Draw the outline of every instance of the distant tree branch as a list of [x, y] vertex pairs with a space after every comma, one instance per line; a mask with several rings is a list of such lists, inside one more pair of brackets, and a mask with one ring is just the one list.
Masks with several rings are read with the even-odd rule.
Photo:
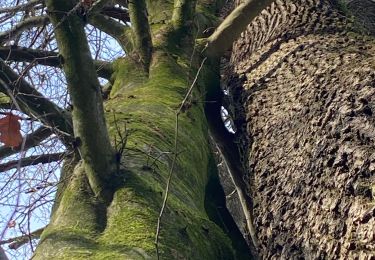
[[0, 8], [0, 13], [12, 13], [22, 11], [24, 11], [30, 8], [31, 7], [44, 2], [44, 0], [31, 0], [23, 4], [16, 5], [16, 6]]
[[231, 47], [233, 43], [246, 28], [255, 17], [264, 9], [275, 0], [247, 0], [241, 4], [228, 15], [215, 31], [207, 40], [207, 44], [205, 52], [208, 56], [220, 56], [227, 50]]
[[37, 17], [30, 17], [20, 22], [13, 27], [7, 31], [0, 33], [0, 43], [5, 43], [3, 42], [9, 41], [15, 38], [21, 34], [23, 32], [28, 29], [35, 27], [42, 26], [49, 22], [49, 18], [46, 16], [39, 16]]
[[30, 239], [35, 239], [39, 238], [42, 233], [46, 227], [44, 227], [34, 231], [29, 234], [27, 234], [12, 238], [6, 240], [0, 241], [0, 245], [9, 244], [11, 245], [7, 246], [11, 249], [17, 249], [24, 244], [30, 241]]
[[[54, 133], [52, 128], [41, 126], [36, 130], [30, 134], [29, 134], [25, 136], [26, 140], [23, 150], [27, 150], [28, 149], [36, 146], [49, 137]], [[0, 147], [0, 159], [3, 159], [9, 156], [17, 153], [21, 151], [22, 147], [22, 145], [17, 146], [19, 147], [12, 147], [14, 148], [3, 146]]]
[[21, 160], [13, 160], [3, 164], [0, 164], [0, 172], [2, 172], [15, 168], [19, 167], [17, 166], [23, 167], [27, 166], [36, 165], [40, 163], [44, 164], [62, 160], [64, 158], [65, 154], [66, 153], [53, 153], [51, 154], [46, 154], [31, 156], [24, 158], [20, 161]]
[[0, 60], [0, 91], [9, 96], [14, 98], [24, 113], [50, 127], [56, 127], [59, 131], [64, 133], [69, 136], [73, 134], [72, 126], [71, 115], [67, 112], [59, 107], [41, 94], [7, 65], [2, 58]]
[[[6, 46], [4, 47], [0, 47], [0, 57], [4, 60], [19, 62], [32, 62], [38, 64], [55, 67], [62, 67], [61, 60], [58, 53], [56, 52], [40, 50], [22, 47], [12, 46]], [[102, 61], [94, 61], [95, 66], [99, 77], [110, 79], [113, 72], [112, 66], [110, 62]]]
[[144, 66], [145, 70], [147, 70], [151, 60], [152, 46], [151, 33], [149, 25], [148, 16], [145, 0], [139, 0], [137, 1], [131, 1], [128, 3], [129, 11], [130, 18], [134, 34], [134, 38], [135, 46], [134, 46], [141, 61]]

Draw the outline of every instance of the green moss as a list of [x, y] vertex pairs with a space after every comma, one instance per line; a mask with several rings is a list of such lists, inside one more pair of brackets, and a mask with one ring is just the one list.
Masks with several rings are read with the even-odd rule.
[[6, 104], [10, 103], [11, 99], [6, 95], [4, 93], [0, 93], [0, 104]]
[[167, 23], [167, 22], [171, 17], [171, 16], [173, 9], [173, 0], [148, 0], [146, 1], [147, 7], [147, 9], [149, 13], [149, 20], [151, 24], [160, 24]]
[[133, 88], [144, 82], [147, 76], [142, 67], [136, 62], [130, 58], [126, 59], [121, 58], [117, 60], [113, 63], [115, 73], [113, 74], [112, 79], [114, 83], [110, 93], [110, 97], [114, 97], [117, 93], [119, 89]]
[[[122, 153], [120, 179], [125, 180], [118, 187], [104, 217], [106, 225], [103, 231], [89, 233], [83, 229], [88, 235], [82, 237], [83, 244], [75, 245], [76, 238], [68, 239], [66, 249], [59, 259], [155, 259], [156, 255], [154, 242], [157, 221], [162, 203], [163, 195], [174, 156], [176, 113], [190, 86], [189, 76], [186, 70], [187, 59], [181, 56], [174, 57], [157, 51], [147, 79], [144, 75], [139, 76], [139, 70], [125, 60], [119, 60], [115, 66], [116, 71], [114, 81], [116, 87], [106, 105], [107, 120], [112, 141], [119, 138], [119, 130], [124, 137], [128, 132], [126, 149]], [[160, 249], [161, 259], [234, 259], [234, 254], [230, 241], [216, 224], [209, 220], [205, 210], [205, 189], [208, 178], [208, 169], [210, 154], [207, 138], [207, 125], [203, 111], [203, 102], [189, 100], [189, 104], [179, 116], [178, 127], [178, 155], [174, 169], [167, 205], [161, 222], [160, 239]], [[63, 205], [74, 200], [84, 200], [67, 191], [55, 216], [65, 209], [71, 211]], [[72, 227], [70, 235], [79, 237], [81, 228], [85, 224], [80, 223], [76, 233]], [[194, 97], [204, 99], [195, 87]], [[72, 190], [83, 190], [78, 186], [72, 186]], [[78, 208], [77, 214], [84, 215]], [[78, 217], [72, 215], [73, 220]], [[57, 226], [54, 231], [59, 232]], [[90, 216], [87, 221], [92, 221]]]

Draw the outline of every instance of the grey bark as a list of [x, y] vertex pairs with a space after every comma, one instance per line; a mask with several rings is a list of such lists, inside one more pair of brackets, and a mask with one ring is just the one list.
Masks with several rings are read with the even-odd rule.
[[255, 225], [260, 246], [259, 251], [263, 258], [300, 259], [368, 259], [375, 255], [375, 240], [374, 235], [375, 213], [374, 202], [375, 164], [374, 149], [375, 135], [373, 110], [375, 105], [375, 39], [353, 32], [353, 27], [332, 1], [277, 1], [253, 21], [234, 46], [230, 64], [225, 70], [226, 76], [222, 81], [229, 86], [231, 96], [236, 104], [232, 112], [240, 127], [238, 132], [243, 161], [247, 167], [247, 185], [254, 202]]

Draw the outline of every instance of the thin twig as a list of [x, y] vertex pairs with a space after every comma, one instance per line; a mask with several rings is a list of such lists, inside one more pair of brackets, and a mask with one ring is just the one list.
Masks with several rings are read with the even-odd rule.
[[179, 155], [178, 150], [178, 138], [179, 120], [179, 116], [185, 104], [190, 96], [195, 85], [201, 70], [207, 58], [206, 56], [201, 63], [201, 64], [196, 74], [196, 76], [182, 102], [180, 106], [176, 112], [175, 135], [174, 144], [174, 154], [172, 164], [169, 173], [166, 186], [165, 192], [161, 209], [158, 217], [157, 224], [156, 234], [155, 239], [155, 243], [157, 258], [158, 260], [160, 259], [159, 250], [159, 239], [161, 224], [161, 219], [164, 213], [167, 202], [168, 197], [170, 188], [170, 184], [172, 179], [173, 174], [178, 155]]

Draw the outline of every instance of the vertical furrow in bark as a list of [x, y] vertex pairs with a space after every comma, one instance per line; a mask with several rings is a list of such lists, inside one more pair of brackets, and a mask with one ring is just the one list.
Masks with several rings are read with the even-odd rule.
[[[228, 69], [226, 82], [230, 85], [232, 93], [241, 93], [236, 97], [239, 112], [242, 108], [246, 113], [246, 124], [242, 125], [250, 142], [243, 145], [251, 148], [248, 154], [243, 154], [248, 166], [248, 185], [255, 203], [254, 208], [255, 222], [260, 243], [260, 252], [264, 258], [352, 259], [373, 256], [375, 249], [374, 230], [375, 218], [374, 199], [372, 193], [375, 181], [374, 146], [375, 142], [373, 110], [375, 106], [375, 40], [346, 30], [352, 26], [346, 24], [345, 19], [329, 1], [302, 1], [278, 1], [267, 11], [280, 16], [281, 23], [263, 22], [272, 19], [265, 12], [253, 22], [235, 45], [232, 60], [233, 67]], [[271, 31], [262, 29], [262, 24], [278, 26]]]

